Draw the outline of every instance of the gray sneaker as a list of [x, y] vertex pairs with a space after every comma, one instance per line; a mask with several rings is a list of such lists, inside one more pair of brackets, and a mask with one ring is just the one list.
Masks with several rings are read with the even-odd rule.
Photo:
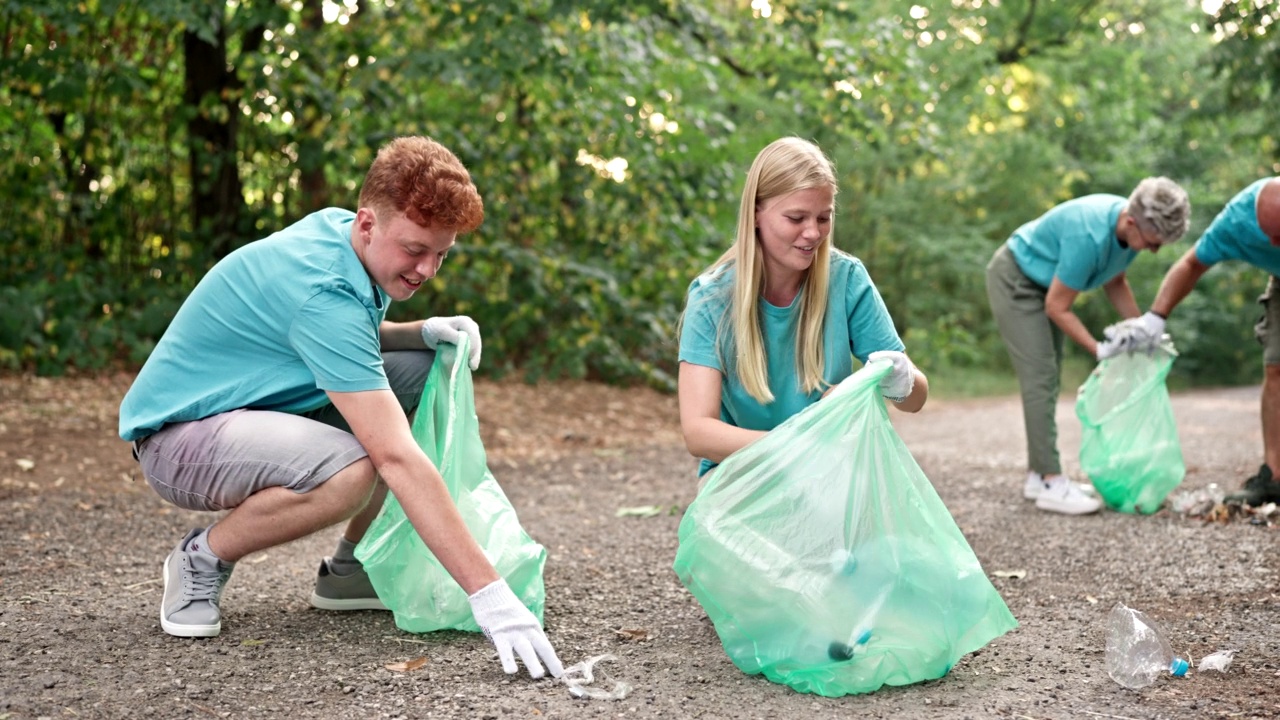
[[321, 609], [336, 611], [365, 610], [384, 610], [388, 609], [378, 597], [368, 575], [362, 568], [357, 572], [345, 575], [338, 575], [333, 572], [330, 566], [331, 557], [324, 557], [321, 562], [311, 600], [311, 606]]
[[234, 566], [222, 563], [208, 553], [187, 551], [187, 544], [204, 530], [198, 528], [190, 531], [167, 557], [163, 569], [164, 591], [160, 615], [162, 628], [168, 634], [180, 637], [214, 637], [220, 633], [220, 597]]

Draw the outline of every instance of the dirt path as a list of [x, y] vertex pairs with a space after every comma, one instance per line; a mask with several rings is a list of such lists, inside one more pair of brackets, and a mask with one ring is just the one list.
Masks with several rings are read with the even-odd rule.
[[[454, 632], [418, 637], [399, 632], [387, 612], [325, 613], [307, 606], [317, 559], [332, 550], [337, 530], [247, 558], [239, 564], [225, 596], [223, 635], [200, 641], [172, 639], [159, 629], [160, 563], [176, 538], [208, 517], [168, 508], [149, 490], [115, 433], [115, 408], [128, 377], [71, 380], [0, 378], [0, 720], [87, 717], [341, 718], [674, 717], [737, 718], [1159, 718], [1280, 717], [1280, 536], [1275, 528], [1242, 522], [1208, 523], [1163, 512], [1144, 518], [1110, 512], [1078, 519], [1043, 514], [1021, 499], [1022, 435], [1017, 400], [935, 401], [919, 416], [894, 415], [895, 423], [989, 573], [1025, 570], [1025, 577], [992, 579], [1021, 626], [963, 660], [942, 680], [836, 700], [802, 694], [739, 671], [728, 661], [705, 614], [671, 572], [680, 510], [693, 499], [692, 462], [678, 440], [674, 399], [652, 393], [576, 384], [537, 387], [479, 383], [476, 400], [493, 469], [531, 535], [547, 547], [547, 631], [566, 664], [607, 652], [618, 659], [601, 667], [635, 687], [628, 699], [614, 702], [574, 700], [560, 683], [504, 677], [482, 637]], [[1258, 389], [1244, 388], [1177, 395], [1174, 404], [1189, 470], [1183, 488], [1238, 484], [1259, 462]], [[1103, 620], [1116, 600], [1144, 610], [1162, 623], [1177, 648], [1196, 659], [1220, 649], [1239, 651], [1228, 673], [1196, 673], [1135, 693], [1110, 682], [1103, 669]], [[1074, 458], [1080, 441], [1071, 405], [1060, 405], [1063, 457]], [[394, 673], [386, 664], [427, 657], [418, 670]], [[617, 517], [618, 508], [664, 508], [657, 515]]]

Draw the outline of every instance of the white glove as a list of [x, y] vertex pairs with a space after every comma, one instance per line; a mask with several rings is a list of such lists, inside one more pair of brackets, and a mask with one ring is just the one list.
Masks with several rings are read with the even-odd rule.
[[1123, 324], [1133, 328], [1141, 334], [1143, 342], [1154, 344], [1159, 342], [1164, 333], [1166, 320], [1153, 312], [1149, 311], [1139, 317], [1123, 321]]
[[883, 396], [894, 402], [901, 402], [909, 396], [914, 386], [915, 367], [905, 353], [895, 351], [877, 351], [869, 354], [868, 363], [880, 359], [889, 360], [892, 364], [892, 370], [880, 380], [880, 389]]
[[1148, 312], [1137, 318], [1127, 319], [1109, 326], [1104, 331], [1105, 340], [1097, 346], [1096, 356], [1099, 361], [1124, 352], [1144, 351], [1152, 354], [1162, 341], [1166, 320], [1153, 312]]
[[1118, 338], [1111, 332], [1112, 328], [1107, 328], [1107, 339], [1097, 344], [1095, 355], [1097, 360], [1101, 361], [1119, 354], [1124, 350], [1124, 342], [1125, 338]]
[[563, 675], [563, 667], [537, 619], [512, 592], [505, 580], [499, 579], [468, 597], [476, 622], [497, 649], [504, 671], [508, 674], [516, 673], [518, 669], [513, 652], [519, 655], [532, 678], [536, 679], [545, 676], [543, 662], [554, 678]]
[[428, 348], [435, 349], [440, 342], [457, 345], [462, 334], [469, 336], [469, 366], [472, 371], [476, 370], [480, 363], [482, 344], [480, 330], [477, 323], [469, 316], [453, 316], [449, 317], [433, 317], [425, 320], [421, 331], [424, 342]]

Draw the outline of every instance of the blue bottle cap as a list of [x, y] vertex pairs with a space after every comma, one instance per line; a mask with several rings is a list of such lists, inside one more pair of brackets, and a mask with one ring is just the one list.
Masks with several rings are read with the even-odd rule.
[[1189, 664], [1187, 660], [1180, 657], [1174, 657], [1171, 662], [1170, 669], [1171, 674], [1176, 677], [1184, 677], [1189, 667]]

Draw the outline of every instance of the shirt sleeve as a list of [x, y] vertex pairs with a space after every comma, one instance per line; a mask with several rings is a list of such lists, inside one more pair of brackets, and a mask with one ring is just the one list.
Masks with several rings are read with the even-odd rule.
[[348, 392], [391, 389], [383, 367], [378, 331], [367, 308], [352, 294], [339, 289], [320, 291], [303, 304], [290, 328], [288, 339], [302, 360], [315, 376], [316, 386], [323, 391]]
[[717, 346], [721, 321], [725, 321], [725, 310], [729, 305], [714, 301], [717, 295], [713, 291], [714, 286], [708, 288], [696, 280], [690, 289], [681, 329], [679, 356], [680, 361], [724, 371]]
[[1051, 259], [1052, 271], [1047, 279], [1046, 288], [1050, 285], [1054, 277], [1068, 287], [1080, 293], [1088, 287], [1090, 279], [1097, 274], [1099, 260], [1097, 256], [1098, 250], [1088, 229], [1090, 225], [1087, 206], [1084, 199], [1061, 204], [1047, 212], [1039, 221], [1035, 233], [1047, 247], [1056, 247], [1056, 258]]
[[1051, 230], [1058, 233], [1059, 241], [1059, 254], [1057, 263], [1054, 269], [1054, 275], [1066, 286], [1078, 292], [1084, 292], [1097, 270], [1097, 258], [1096, 247], [1087, 233], [1074, 228], [1068, 227], [1068, 223], [1059, 223]]
[[1236, 237], [1241, 234], [1230, 211], [1234, 209], [1229, 207], [1227, 211], [1219, 214], [1201, 236], [1194, 247], [1196, 259], [1206, 266], [1211, 266], [1227, 260], [1238, 259], [1242, 257]]
[[847, 306], [849, 310], [848, 324], [852, 353], [864, 364], [870, 353], [883, 350], [902, 351], [906, 349], [898, 334], [889, 311], [865, 267], [858, 261], [851, 269], [845, 289]]

